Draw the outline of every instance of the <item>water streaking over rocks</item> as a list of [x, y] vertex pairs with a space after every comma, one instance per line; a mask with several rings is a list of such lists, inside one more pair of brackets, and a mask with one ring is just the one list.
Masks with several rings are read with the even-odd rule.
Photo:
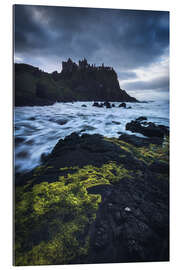
[[[16, 171], [24, 171], [32, 169], [40, 163], [41, 155], [49, 153], [53, 148], [59, 139], [62, 139], [74, 132], [80, 133], [80, 135], [85, 133], [92, 134], [97, 133], [107, 137], [119, 137], [121, 133], [133, 134], [129, 131], [125, 130], [125, 125], [129, 122], [141, 116], [146, 116], [148, 120], [154, 123], [169, 126], [169, 103], [166, 101], [153, 101], [155, 102], [143, 103], [127, 103], [127, 107], [131, 106], [131, 109], [119, 108], [119, 102], [114, 102], [115, 106], [109, 109], [105, 107], [101, 108], [93, 107], [91, 102], [58, 103], [51, 106], [16, 107], [14, 110], [14, 116], [15, 154], [15, 167]], [[143, 136], [142, 135], [134, 133], [139, 136]], [[84, 103], [86, 106], [81, 107]]]

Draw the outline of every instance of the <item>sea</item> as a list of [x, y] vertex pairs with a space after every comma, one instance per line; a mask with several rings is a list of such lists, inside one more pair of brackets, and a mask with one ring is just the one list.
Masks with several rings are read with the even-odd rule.
[[[122, 133], [133, 134], [125, 129], [126, 123], [127, 123], [141, 116], [146, 116], [148, 120], [154, 123], [169, 126], [169, 103], [166, 99], [160, 101], [152, 101], [137, 103], [126, 103], [127, 107], [131, 107], [130, 109], [120, 108], [118, 107], [121, 102], [113, 102], [115, 107], [107, 109], [106, 107], [100, 108], [92, 106], [93, 102], [56, 103], [50, 106], [34, 106], [14, 107], [14, 164], [15, 172], [26, 172], [32, 169], [41, 163], [42, 156], [50, 153], [60, 138], [63, 139], [67, 136], [76, 131], [80, 136], [85, 133], [92, 134], [100, 134], [107, 137], [114, 137], [118, 138]], [[135, 135], [143, 137], [143, 135], [134, 133]]]

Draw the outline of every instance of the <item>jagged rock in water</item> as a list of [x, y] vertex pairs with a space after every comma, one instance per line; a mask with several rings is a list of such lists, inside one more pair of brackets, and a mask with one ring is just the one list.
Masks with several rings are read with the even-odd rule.
[[125, 104], [124, 102], [120, 104], [119, 107], [127, 108], [126, 107], [126, 102]]
[[104, 106], [107, 108], [111, 108], [111, 106], [110, 102], [106, 101], [105, 103], [104, 101]]
[[92, 106], [96, 107], [100, 107], [99, 103], [98, 102], [94, 102]]
[[117, 125], [120, 125], [121, 123], [117, 121], [113, 121], [111, 122]]
[[131, 122], [126, 124], [126, 130], [130, 130], [132, 132], [140, 133], [144, 135], [144, 136], [151, 137], [158, 137], [163, 138], [164, 136], [169, 134], [169, 130], [166, 126], [162, 125], [157, 125], [151, 122], [142, 122], [147, 118], [143, 117], [141, 117], [135, 120], [136, 121], [131, 121]]
[[140, 117], [139, 117], [135, 120], [137, 121], [141, 121], [139, 122], [143, 121], [146, 121], [147, 119], [147, 117], [142, 116]]

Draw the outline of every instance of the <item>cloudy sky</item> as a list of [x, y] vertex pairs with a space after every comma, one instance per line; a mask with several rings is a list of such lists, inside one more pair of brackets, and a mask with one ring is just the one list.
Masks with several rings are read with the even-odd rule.
[[117, 72], [121, 88], [126, 90], [130, 94], [141, 100], [146, 99], [168, 99], [169, 87], [169, 12], [153, 11], [121, 10], [103, 9], [59, 7], [31, 6], [16, 5], [14, 8], [14, 31], [15, 35], [14, 50], [15, 62], [21, 62], [30, 64], [38, 67], [45, 71], [50, 72], [56, 70], [61, 72], [61, 62], [70, 58], [76, 62], [86, 56], [89, 63], [99, 65], [103, 63], [108, 66], [112, 66]]

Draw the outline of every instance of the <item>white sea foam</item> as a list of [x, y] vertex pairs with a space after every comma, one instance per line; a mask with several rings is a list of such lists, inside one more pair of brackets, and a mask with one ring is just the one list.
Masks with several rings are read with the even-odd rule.
[[[43, 153], [49, 153], [53, 148], [59, 139], [62, 139], [73, 132], [93, 134], [98, 133], [108, 137], [119, 137], [121, 131], [123, 132], [131, 134], [131, 132], [125, 130], [126, 123], [140, 116], [146, 116], [148, 120], [158, 124], [169, 126], [169, 105], [167, 101], [153, 101], [155, 102], [143, 103], [127, 103], [127, 106], [133, 107], [130, 109], [118, 108], [119, 102], [115, 102], [116, 107], [110, 109], [93, 107], [91, 102], [58, 103], [51, 106], [15, 107], [14, 112], [14, 134], [16, 139], [15, 156], [15, 167], [17, 171], [22, 171], [29, 170], [36, 166], [40, 163], [40, 158]], [[88, 107], [82, 107], [82, 104], [86, 104]]]

